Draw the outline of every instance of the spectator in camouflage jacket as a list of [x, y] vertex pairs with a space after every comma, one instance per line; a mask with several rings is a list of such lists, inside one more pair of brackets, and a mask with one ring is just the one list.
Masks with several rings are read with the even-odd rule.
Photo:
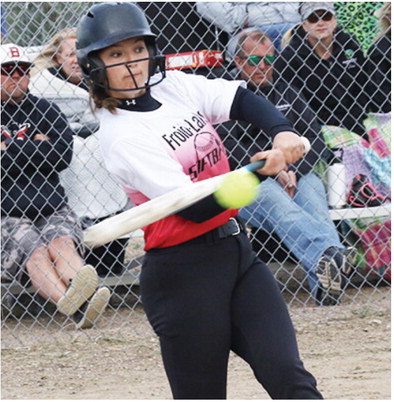
[[82, 246], [82, 231], [77, 218], [67, 204], [63, 189], [59, 182], [59, 172], [67, 167], [70, 162], [72, 154], [72, 134], [64, 116], [55, 105], [29, 94], [30, 70], [31, 64], [21, 47], [13, 44], [7, 44], [0, 47], [1, 78], [2, 125], [1, 129], [2, 179], [1, 183], [2, 197], [1, 219], [2, 263], [2, 280], [17, 280], [23, 283], [27, 279], [42, 297], [55, 304], [61, 313], [74, 316], [77, 328], [91, 327], [98, 316], [105, 308], [109, 299], [109, 290], [105, 288], [97, 289], [98, 277], [94, 268], [84, 264], [78, 251]]

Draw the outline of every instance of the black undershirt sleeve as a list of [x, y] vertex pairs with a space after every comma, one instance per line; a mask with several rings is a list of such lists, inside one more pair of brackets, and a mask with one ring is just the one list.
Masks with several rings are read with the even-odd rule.
[[[273, 104], [263, 97], [257, 95], [245, 88], [239, 87], [234, 98], [230, 112], [230, 120], [241, 120], [251, 124], [263, 130], [273, 137], [281, 131], [291, 131], [296, 133], [291, 123], [285, 118], [283, 114], [278, 111]], [[197, 223], [201, 223], [212, 218], [225, 211], [225, 208], [221, 207], [216, 201], [212, 194], [189, 207], [184, 209], [176, 214], [183, 218]], [[257, 175], [260, 180], [264, 180], [266, 176]]]
[[284, 131], [291, 131], [298, 134], [288, 119], [268, 100], [264, 97], [256, 94], [245, 88], [239, 87], [236, 93], [230, 112], [230, 120], [240, 120], [251, 124], [259, 128], [273, 138], [277, 133]]
[[213, 195], [210, 195], [201, 200], [189, 207], [177, 213], [180, 216], [185, 219], [192, 221], [196, 223], [201, 223], [212, 218], [221, 213], [225, 211], [226, 209], [220, 206], [216, 201]]

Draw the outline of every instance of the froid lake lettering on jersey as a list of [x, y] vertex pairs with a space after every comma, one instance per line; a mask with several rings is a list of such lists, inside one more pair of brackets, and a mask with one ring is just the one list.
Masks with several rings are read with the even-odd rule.
[[170, 146], [174, 151], [190, 138], [201, 131], [201, 129], [206, 126], [207, 122], [204, 116], [198, 111], [192, 115], [190, 119], [184, 120], [185, 124], [178, 127], [173, 127], [174, 131], [170, 134], [164, 134], [162, 137]]

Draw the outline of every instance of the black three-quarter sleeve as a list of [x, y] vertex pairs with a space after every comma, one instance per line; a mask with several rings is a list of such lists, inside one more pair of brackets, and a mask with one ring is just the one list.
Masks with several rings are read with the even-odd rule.
[[237, 91], [231, 108], [230, 115], [230, 120], [240, 120], [251, 124], [263, 130], [271, 137], [273, 137], [281, 131], [291, 131], [297, 133], [290, 122], [273, 104], [264, 97], [256, 95], [251, 91], [240, 86]]

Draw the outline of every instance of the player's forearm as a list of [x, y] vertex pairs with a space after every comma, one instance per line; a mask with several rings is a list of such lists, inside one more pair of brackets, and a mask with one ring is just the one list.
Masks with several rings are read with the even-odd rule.
[[201, 223], [214, 217], [225, 211], [225, 208], [219, 205], [213, 195], [210, 195], [205, 198], [177, 213], [177, 214], [183, 218], [191, 221], [195, 223]]

